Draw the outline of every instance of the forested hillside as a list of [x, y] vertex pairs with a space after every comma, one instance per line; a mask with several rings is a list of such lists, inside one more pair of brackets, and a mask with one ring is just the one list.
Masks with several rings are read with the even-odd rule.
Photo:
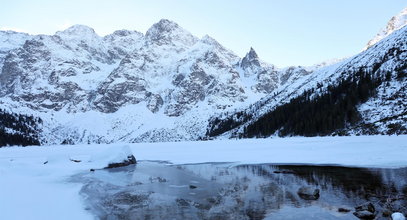
[[43, 121], [39, 118], [36, 118], [32, 116], [28, 116], [14, 113], [10, 113], [4, 110], [0, 109], [0, 147], [10, 145], [19, 145], [23, 146], [32, 145], [39, 145], [40, 143], [38, 138], [38, 134], [40, 130], [40, 125]]

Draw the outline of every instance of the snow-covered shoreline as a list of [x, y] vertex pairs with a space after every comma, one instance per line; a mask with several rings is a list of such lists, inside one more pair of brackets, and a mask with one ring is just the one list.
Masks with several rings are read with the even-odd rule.
[[365, 136], [343, 137], [324, 137], [306, 138], [302, 137], [286, 138], [207, 141], [197, 142], [151, 143], [127, 144], [78, 145], [70, 146], [66, 145], [33, 147], [8, 147], [0, 148], [0, 219], [90, 219], [94, 217], [84, 209], [78, 193], [81, 188], [80, 184], [67, 182], [69, 177], [80, 172], [88, 172], [92, 168], [102, 168], [118, 156], [127, 156], [122, 152], [130, 148], [137, 160], [152, 160], [167, 161], [174, 164], [217, 162], [232, 162], [241, 164], [258, 163], [291, 164], [315, 164], [366, 167], [392, 168], [407, 167], [407, 135], [399, 136]]
[[6, 147], [0, 148], [0, 163], [9, 162], [27, 159], [26, 162], [44, 162], [48, 160], [54, 160], [58, 162], [65, 159], [69, 162], [69, 159], [83, 159], [85, 163], [78, 163], [75, 167], [83, 171], [89, 167], [100, 168], [107, 163], [100, 157], [98, 161], [86, 162], [92, 156], [103, 157], [103, 151], [107, 157], [110, 153], [121, 151], [123, 146], [128, 146], [138, 160], [150, 160], [165, 161], [175, 164], [218, 162], [233, 162], [241, 164], [248, 163], [305, 164], [337, 165], [357, 167], [367, 167], [394, 168], [407, 166], [407, 135], [379, 136], [355, 136], [333, 137], [300, 137], [256, 139], [222, 140], [191, 142], [136, 143], [132, 144], [125, 143], [82, 145], [60, 145], [20, 147]]

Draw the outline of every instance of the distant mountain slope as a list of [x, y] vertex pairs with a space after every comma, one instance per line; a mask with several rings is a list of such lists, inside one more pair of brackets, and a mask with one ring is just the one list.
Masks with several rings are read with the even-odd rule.
[[[133, 141], [195, 140], [204, 134], [208, 118], [224, 111], [246, 106], [260, 99], [282, 85], [290, 83], [313, 71], [301, 67], [277, 68], [260, 60], [253, 48], [242, 59], [209, 36], [198, 38], [172, 21], [162, 19], [151, 27], [145, 34], [134, 31], [120, 30], [104, 37], [98, 36], [92, 28], [81, 25], [75, 25], [54, 35], [38, 35], [34, 36], [18, 33], [1, 32], [0, 38], [11, 45], [5, 44], [0, 75], [0, 103], [16, 112], [32, 114], [42, 118], [44, 122], [41, 138], [44, 144], [66, 142], [73, 143]], [[21, 39], [12, 40], [7, 38]]]
[[263, 99], [245, 110], [227, 114], [212, 119], [207, 132], [207, 136], [217, 136], [223, 133], [227, 136], [248, 137], [262, 137], [276, 134], [284, 136], [289, 135], [297, 135], [308, 136], [342, 134], [407, 134], [407, 83], [406, 79], [407, 73], [407, 26], [396, 31], [362, 53], [333, 65], [319, 69], [287, 86], [281, 87]]
[[92, 28], [82, 25], [76, 25], [52, 35], [30, 35], [22, 33], [0, 31], [0, 104], [2, 108], [12, 110], [12, 114], [32, 115], [32, 118], [42, 118], [41, 125], [33, 126], [27, 137], [35, 137], [41, 144], [80, 143], [143, 142], [193, 140], [219, 137], [262, 137], [277, 134], [284, 136], [291, 135], [304, 135], [403, 134], [407, 132], [406, 112], [407, 106], [406, 87], [407, 29], [404, 9], [401, 14], [393, 18], [384, 32], [370, 42], [367, 49], [352, 57], [309, 67], [296, 66], [280, 68], [262, 61], [252, 47], [242, 59], [209, 36], [196, 37], [174, 22], [164, 19], [151, 26], [145, 34], [136, 31], [119, 30], [103, 37], [96, 34]]
[[27, 40], [31, 39], [32, 36], [29, 35], [25, 33], [21, 33], [12, 31], [0, 31], [0, 70], [2, 66], [4, 61], [4, 60], [10, 51], [17, 48], [22, 46], [25, 42]]
[[381, 30], [374, 38], [369, 41], [364, 49], [365, 50], [372, 46], [395, 31], [403, 27], [407, 24], [407, 8], [405, 8], [397, 15], [391, 18], [387, 24], [386, 27]]

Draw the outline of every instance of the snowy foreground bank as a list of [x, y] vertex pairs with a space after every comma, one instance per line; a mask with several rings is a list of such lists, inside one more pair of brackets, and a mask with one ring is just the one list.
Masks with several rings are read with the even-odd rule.
[[166, 161], [176, 164], [214, 162], [259, 163], [292, 164], [331, 164], [347, 166], [393, 168], [398, 167], [407, 167], [407, 136], [385, 136], [341, 137], [266, 139], [232, 140], [197, 142], [163, 143], [132, 144], [92, 145], [25, 147], [10, 147], [0, 148], [0, 219], [93, 219], [92, 215], [85, 210], [78, 192], [82, 186], [78, 183], [71, 183], [67, 181], [69, 177], [77, 173], [105, 167], [112, 162], [118, 161], [126, 157], [130, 150], [138, 160], [157, 160]]

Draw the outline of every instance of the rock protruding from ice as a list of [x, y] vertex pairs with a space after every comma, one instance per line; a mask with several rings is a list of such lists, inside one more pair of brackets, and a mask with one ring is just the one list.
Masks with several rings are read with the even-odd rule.
[[309, 187], [300, 187], [297, 193], [302, 199], [307, 200], [317, 200], [320, 196], [320, 190], [315, 188]]
[[124, 158], [122, 161], [118, 162], [109, 163], [107, 167], [105, 168], [114, 168], [126, 166], [133, 164], [136, 164], [136, 160], [134, 156], [134, 155], [131, 154], [126, 157], [128, 158]]
[[376, 211], [374, 206], [372, 203], [368, 202], [368, 203], [363, 204], [359, 206], [355, 207], [355, 211], [353, 214], [357, 217], [361, 219], [374, 219], [376, 215], [375, 216], [375, 211]]
[[113, 168], [125, 166], [133, 164], [137, 163], [136, 162], [136, 160], [129, 146], [126, 145], [121, 147], [113, 146], [112, 146], [101, 152], [99, 152], [91, 157], [91, 162], [95, 164], [96, 168]]
[[389, 35], [395, 31], [400, 29], [406, 25], [407, 23], [407, 8], [405, 8], [397, 15], [391, 18], [389, 22], [387, 24], [386, 28], [382, 29], [372, 40], [370, 40], [364, 49], [365, 50], [369, 48], [381, 40]]

